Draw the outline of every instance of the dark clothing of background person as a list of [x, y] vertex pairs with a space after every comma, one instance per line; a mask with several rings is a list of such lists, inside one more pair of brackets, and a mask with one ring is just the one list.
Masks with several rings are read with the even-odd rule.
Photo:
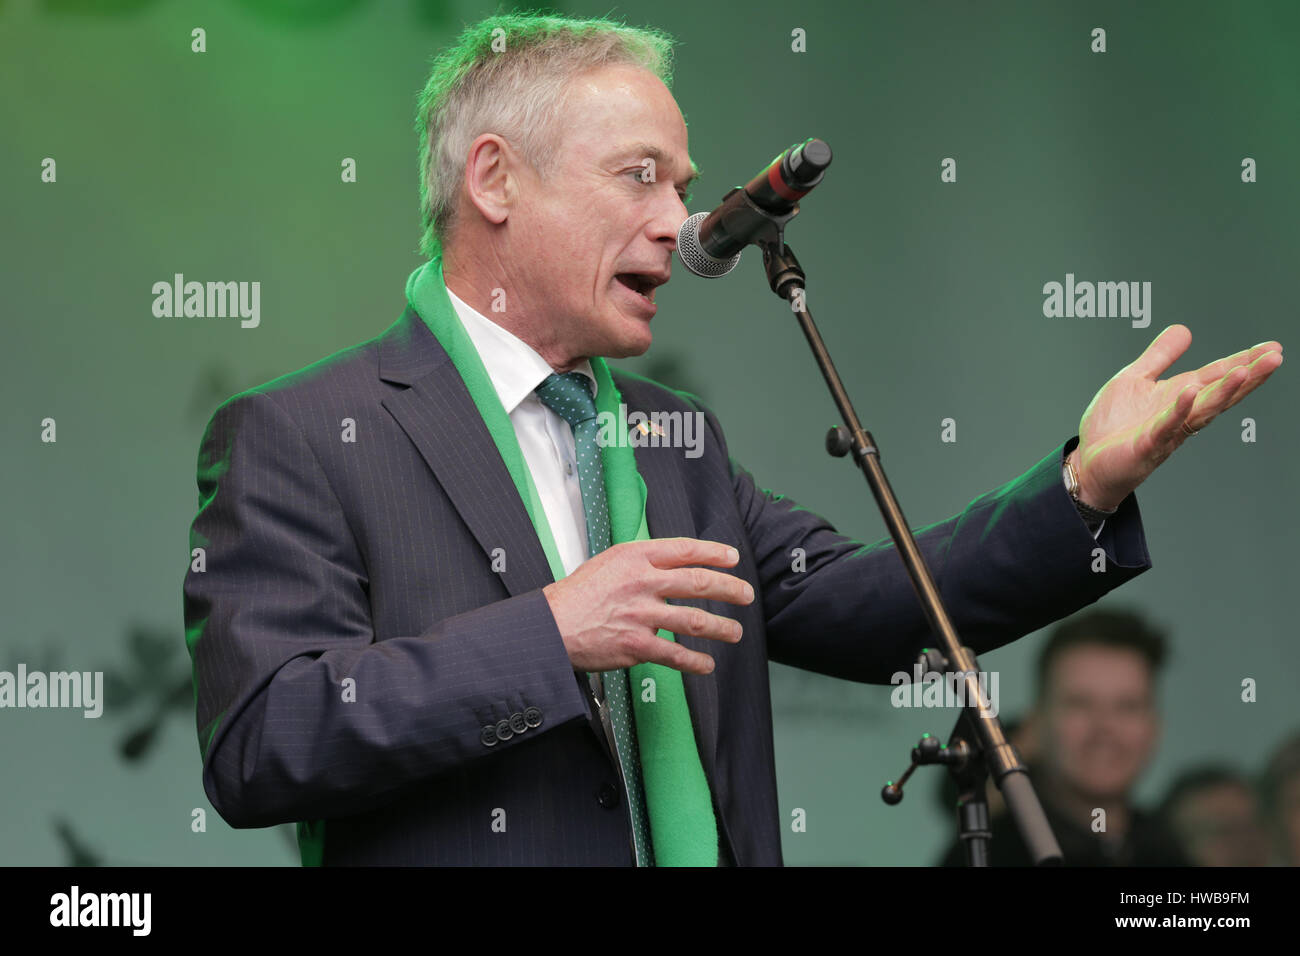
[[[1180, 850], [1171, 832], [1158, 816], [1131, 808], [1129, 826], [1119, 842], [1104, 839], [1102, 835], [1066, 816], [1043, 799], [1044, 812], [1061, 848], [1064, 865], [1078, 867], [1119, 866], [1191, 866], [1190, 862]], [[991, 823], [992, 838], [989, 856], [990, 866], [1033, 866], [1009, 811], [994, 816]], [[958, 839], [949, 849], [942, 862], [942, 866], [966, 866], [965, 852]]]

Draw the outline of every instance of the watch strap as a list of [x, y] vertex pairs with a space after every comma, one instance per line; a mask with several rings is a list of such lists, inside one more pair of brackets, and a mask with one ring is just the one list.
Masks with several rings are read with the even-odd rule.
[[1108, 518], [1113, 516], [1117, 513], [1118, 509], [1107, 511], [1091, 507], [1080, 500], [1077, 496], [1077, 476], [1067, 456], [1063, 459], [1063, 481], [1077, 510], [1081, 517], [1093, 530]]
[[1073, 500], [1077, 510], [1083, 519], [1090, 524], [1099, 524], [1106, 519], [1113, 516], [1117, 513], [1118, 509], [1110, 511], [1105, 511], [1088, 506], [1075, 497]]

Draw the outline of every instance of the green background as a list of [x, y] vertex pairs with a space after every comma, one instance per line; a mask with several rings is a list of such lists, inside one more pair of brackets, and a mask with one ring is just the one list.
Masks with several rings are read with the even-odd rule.
[[[115, 676], [113, 700], [98, 721], [69, 710], [0, 710], [0, 863], [296, 864], [288, 829], [233, 831], [211, 810], [203, 791], [180, 613], [200, 434], [223, 398], [379, 333], [401, 314], [405, 277], [419, 264], [415, 104], [432, 54], [495, 5], [469, 2], [0, 2], [0, 235], [4, 345], [0, 357], [4, 561], [0, 668], [104, 670]], [[1300, 6], [1293, 3], [665, 3], [613, 8], [613, 14], [679, 38], [675, 93], [690, 125], [692, 155], [703, 170], [691, 211], [705, 210], [787, 144], [816, 135], [833, 145], [836, 163], [787, 234], [809, 275], [808, 300], [913, 527], [939, 520], [1033, 465], [1073, 433], [1091, 396], [1169, 323], [1188, 324], [1195, 339], [1177, 372], [1272, 338], [1295, 347]], [[1161, 686], [1166, 738], [1138, 793], [1151, 801], [1183, 765], [1224, 758], [1251, 772], [1298, 721], [1293, 687], [1300, 670], [1290, 591], [1296, 581], [1297, 384], [1287, 364], [1264, 387], [1183, 447], [1137, 492], [1154, 568], [1100, 603], [1140, 610], [1171, 632], [1174, 652]], [[623, 365], [702, 395], [721, 417], [732, 452], [763, 483], [826, 515], [842, 532], [873, 542], [887, 533], [859, 474], [820, 449], [835, 412], [792, 316], [768, 290], [753, 249], [729, 279], [705, 283], [681, 269], [661, 292], [651, 352]], [[951, 713], [891, 709], [887, 692], [773, 666], [778, 778], [787, 863], [931, 863], [951, 828], [932, 798], [940, 772], [926, 769], [901, 807], [886, 808], [877, 795], [922, 732], [948, 733]], [[261, 327], [243, 330], [236, 319], [154, 318], [151, 286], [180, 272], [197, 281], [261, 281]], [[1076, 279], [1152, 282], [1152, 321], [1044, 318], [1042, 285]], [[1041, 633], [981, 659], [1000, 671], [1003, 717], [1022, 710]], [[606, 4], [570, 3], [562, 13], [605, 15]], [[942, 158], [957, 159], [957, 183], [939, 182]], [[58, 443], [40, 442], [40, 421], [57, 419]], [[1108, 52], [1090, 52], [1090, 30], [1106, 28]], [[1244, 156], [1258, 161], [1258, 183], [1240, 182]], [[207, 30], [207, 53], [189, 52], [193, 27]], [[340, 182], [342, 158], [357, 159], [358, 182]], [[1244, 677], [1258, 681], [1258, 703], [1239, 701]], [[58, 183], [40, 182], [43, 158], [57, 160]], [[943, 418], [957, 419], [957, 443], [939, 440]], [[208, 810], [207, 833], [190, 831], [194, 807]], [[792, 809], [806, 810], [807, 832], [789, 832]], [[792, 29], [807, 31], [807, 53], [790, 51]], [[1255, 419], [1259, 440], [1244, 444], [1239, 422]]]

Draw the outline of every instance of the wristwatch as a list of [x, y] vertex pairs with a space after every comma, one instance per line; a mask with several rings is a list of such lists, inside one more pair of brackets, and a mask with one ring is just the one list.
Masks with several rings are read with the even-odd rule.
[[1119, 509], [1105, 511], [1094, 508], [1082, 502], [1078, 497], [1079, 487], [1078, 479], [1067, 454], [1063, 462], [1062, 473], [1064, 484], [1080, 515], [1090, 527], [1098, 525], [1106, 519], [1115, 515]]

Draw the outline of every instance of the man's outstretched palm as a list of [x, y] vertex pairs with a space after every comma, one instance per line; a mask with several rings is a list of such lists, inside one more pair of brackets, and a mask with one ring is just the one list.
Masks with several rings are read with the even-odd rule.
[[1196, 369], [1160, 381], [1159, 377], [1190, 347], [1191, 331], [1179, 323], [1164, 329], [1135, 362], [1122, 369], [1103, 386], [1084, 412], [1079, 427], [1080, 443], [1071, 456], [1080, 480], [1080, 499], [1098, 509], [1113, 510], [1193, 432], [1198, 431], [1263, 383], [1282, 362], [1282, 345], [1275, 341], [1262, 343]]

